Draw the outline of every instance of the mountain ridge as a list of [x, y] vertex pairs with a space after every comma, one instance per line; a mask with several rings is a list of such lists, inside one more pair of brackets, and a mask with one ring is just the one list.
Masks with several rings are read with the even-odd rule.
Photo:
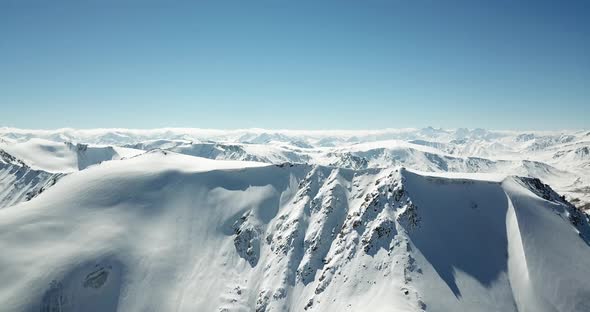
[[[462, 177], [428, 176], [401, 168], [355, 170], [304, 164], [274, 165], [203, 159], [169, 152], [156, 151], [124, 160], [106, 162], [66, 176], [53, 187], [31, 201], [0, 210], [0, 247], [7, 252], [0, 256], [1, 278], [15, 282], [0, 286], [0, 301], [15, 311], [61, 306], [62, 311], [107, 311], [116, 309], [134, 311], [146, 309], [228, 311], [321, 310], [395, 309], [402, 311], [496, 310], [501, 301], [505, 311], [529, 311], [545, 297], [549, 304], [536, 311], [551, 311], [551, 305], [561, 311], [575, 311], [590, 304], [584, 294], [590, 287], [579, 275], [590, 266], [586, 237], [588, 217], [578, 220], [579, 230], [569, 219], [573, 208], [547, 187], [532, 180], [499, 177], [494, 180], [466, 174]], [[550, 295], [555, 289], [537, 285], [548, 275], [562, 274], [571, 286], [566, 299]], [[552, 228], [560, 240], [546, 238], [551, 245], [540, 246], [529, 234], [542, 235], [543, 226]], [[578, 260], [571, 271], [557, 255], [566, 251]], [[516, 253], [552, 260], [547, 264], [537, 261], [521, 262]], [[537, 283], [532, 285], [519, 277], [524, 272]], [[5, 255], [19, 255], [18, 261]]]

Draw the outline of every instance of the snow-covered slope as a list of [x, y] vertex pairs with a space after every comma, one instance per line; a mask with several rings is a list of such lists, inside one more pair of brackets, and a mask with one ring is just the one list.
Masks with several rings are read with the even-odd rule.
[[143, 151], [120, 147], [106, 146], [90, 146], [86, 144], [75, 144], [68, 142], [61, 143], [42, 139], [33, 138], [23, 142], [0, 143], [0, 148], [4, 150], [20, 160], [32, 168], [57, 173], [67, 173], [84, 169], [92, 165], [97, 164], [103, 161], [119, 159], [123, 157], [131, 157], [139, 154]]
[[[431, 127], [422, 129], [391, 129], [364, 131], [312, 131], [249, 129], [227, 130], [172, 128], [145, 130], [121, 129], [86, 129], [30, 130], [7, 128], [0, 128], [0, 146], [35, 169], [53, 172], [74, 172], [101, 161], [133, 156], [144, 151], [159, 149], [213, 159], [256, 161], [277, 164], [286, 162], [316, 164], [355, 169], [374, 168], [384, 168], [401, 165], [418, 170], [434, 172], [475, 172], [513, 174], [540, 178], [580, 207], [590, 207], [590, 131], [499, 131], [479, 129], [436, 129]], [[78, 150], [85, 147], [89, 150], [81, 154]], [[81, 143], [64, 145], [63, 141]]]
[[3, 310], [12, 311], [311, 311], [582, 311], [590, 309], [590, 231], [587, 217], [537, 180], [511, 177], [439, 173], [435, 176], [399, 168], [355, 170], [304, 164], [267, 165], [262, 163], [213, 160], [157, 150], [131, 158], [103, 163], [69, 175], [32, 200], [0, 210], [0, 280], [0, 302]]
[[47, 188], [55, 184], [62, 175], [50, 173], [45, 171], [32, 169], [25, 164], [20, 160], [0, 149], [0, 209], [24, 201], [29, 200], [36, 196]]
[[253, 161], [271, 163], [275, 164], [287, 162], [296, 163], [302, 163], [309, 162], [311, 159], [298, 148], [292, 149], [278, 145], [268, 144], [270, 145], [256, 144], [232, 143], [210, 142], [199, 142], [179, 140], [154, 140], [128, 145], [126, 147], [148, 151], [156, 149], [166, 150], [188, 155], [212, 159], [227, 160], [232, 160]]
[[276, 164], [287, 162], [294, 163], [310, 163], [352, 169], [385, 168], [402, 165], [417, 170], [432, 172], [502, 173], [540, 178], [571, 198], [590, 198], [581, 186], [590, 185], [583, 171], [576, 170], [577, 165], [572, 162], [570, 167], [560, 166], [567, 169], [559, 169], [545, 162], [511, 158], [507, 159], [490, 159], [478, 157], [467, 157], [450, 154], [431, 146], [396, 140], [382, 141], [347, 145], [331, 148], [301, 148], [283, 143], [254, 144], [201, 142], [160, 140], [139, 143], [128, 147], [149, 150], [159, 148], [184, 154], [214, 159], [257, 161]]

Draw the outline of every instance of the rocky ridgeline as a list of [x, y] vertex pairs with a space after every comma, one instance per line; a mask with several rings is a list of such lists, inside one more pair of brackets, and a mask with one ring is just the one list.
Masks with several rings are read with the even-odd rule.
[[564, 196], [561, 196], [548, 185], [543, 183], [540, 179], [527, 177], [517, 177], [516, 180], [536, 195], [542, 199], [556, 203], [563, 204], [556, 207], [565, 207], [564, 211], [556, 211], [556, 213], [565, 217], [575, 226], [583, 240], [586, 242], [590, 241], [590, 226], [588, 226], [590, 219], [589, 215], [584, 212], [579, 208], [566, 201]]
[[[259, 292], [256, 302], [256, 311], [266, 311], [290, 297], [289, 290], [298, 285], [311, 286], [314, 290], [306, 309], [312, 308], [313, 304], [350, 263], [357, 257], [374, 257], [383, 249], [382, 256], [391, 258], [389, 262], [393, 263], [392, 252], [394, 248], [410, 249], [404, 233], [420, 226], [419, 208], [413, 204], [404, 187], [403, 169], [372, 169], [359, 171], [310, 165], [307, 174], [299, 183], [297, 191], [293, 198], [281, 208], [277, 217], [264, 229], [252, 212], [247, 212], [234, 223], [234, 243], [237, 254], [253, 267], [263, 265], [267, 280], [261, 282], [263, 290]], [[412, 272], [416, 269], [412, 258], [396, 259], [401, 271]], [[412, 281], [408, 273], [406, 283]]]
[[5, 151], [1, 149], [0, 150], [0, 161], [6, 164], [10, 164], [19, 166], [20, 167], [28, 167], [22, 160], [18, 159]]
[[0, 192], [0, 209], [6, 207], [25, 201], [29, 201], [43, 192], [48, 188], [54, 185], [65, 174], [57, 174], [51, 173], [41, 170], [37, 170], [33, 169], [27, 165], [21, 160], [0, 149], [0, 184], [8, 186]]

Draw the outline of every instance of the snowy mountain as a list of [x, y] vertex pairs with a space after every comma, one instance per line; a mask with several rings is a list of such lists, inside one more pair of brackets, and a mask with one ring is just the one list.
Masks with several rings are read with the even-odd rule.
[[23, 201], [29, 200], [41, 193], [47, 188], [54, 185], [62, 175], [50, 173], [45, 171], [32, 169], [20, 160], [0, 149], [0, 209], [4, 207], [10, 206]]
[[86, 144], [66, 142], [57, 142], [41, 139], [33, 138], [23, 142], [8, 140], [0, 140], [0, 209], [24, 201], [28, 201], [56, 183], [60, 178], [69, 173], [84, 169], [102, 162], [130, 157], [143, 153], [143, 151], [117, 146], [95, 146]]
[[582, 210], [590, 208], [590, 133], [582, 131], [556, 132], [518, 132], [435, 128], [370, 131], [299, 131], [168, 129], [26, 130], [2, 128], [0, 132], [0, 276], [0, 311], [472, 311], [590, 311], [590, 229], [588, 215]]
[[119, 159], [123, 157], [129, 157], [137, 155], [141, 153], [141, 151], [120, 147], [106, 146], [92, 146], [80, 143], [74, 144], [68, 141], [64, 142], [58, 142], [34, 138], [23, 142], [14, 142], [6, 143], [0, 142], [0, 148], [9, 153], [30, 167], [50, 172], [67, 173], [81, 170], [104, 161]]
[[103, 161], [135, 156], [144, 151], [159, 149], [213, 159], [254, 161], [277, 164], [286, 162], [316, 164], [354, 169], [373, 168], [383, 168], [400, 165], [417, 170], [437, 172], [463, 172], [512, 174], [540, 178], [581, 208], [590, 209], [590, 133], [586, 131], [529, 131], [525, 132], [476, 129], [390, 129], [366, 131], [310, 131], [247, 129], [237, 130], [181, 129], [174, 128], [145, 130], [121, 129], [88, 129], [28, 130], [8, 128], [0, 128], [0, 148], [16, 156], [34, 169], [57, 173], [69, 173]]
[[277, 145], [234, 143], [204, 142], [200, 142], [177, 140], [156, 140], [154, 141], [146, 141], [139, 143], [126, 145], [126, 147], [148, 151], [157, 149], [166, 150], [188, 155], [221, 160], [234, 160], [253, 161], [278, 164], [284, 162], [301, 163], [310, 162], [310, 157], [303, 153], [297, 148], [293, 150]]
[[537, 179], [475, 174], [422, 173], [397, 167], [359, 170], [303, 164], [268, 165], [263, 163], [214, 160], [156, 150], [128, 159], [106, 162], [66, 176], [34, 199], [0, 210], [0, 278], [8, 282], [0, 284], [0, 302], [7, 311], [365, 311], [585, 311], [590, 309], [590, 227], [586, 216]]

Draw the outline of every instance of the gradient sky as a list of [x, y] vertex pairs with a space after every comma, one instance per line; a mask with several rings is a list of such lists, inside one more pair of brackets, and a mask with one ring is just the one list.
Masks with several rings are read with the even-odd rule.
[[459, 127], [505, 129], [561, 129], [590, 128], [590, 1], [442, 1], [438, 0], [324, 1], [279, 0], [253, 1], [10, 1], [2, 0], [0, 6], [0, 125], [25, 128], [100, 127], [150, 128], [159, 127], [330, 129], [364, 129], [430, 126], [452, 128]]

